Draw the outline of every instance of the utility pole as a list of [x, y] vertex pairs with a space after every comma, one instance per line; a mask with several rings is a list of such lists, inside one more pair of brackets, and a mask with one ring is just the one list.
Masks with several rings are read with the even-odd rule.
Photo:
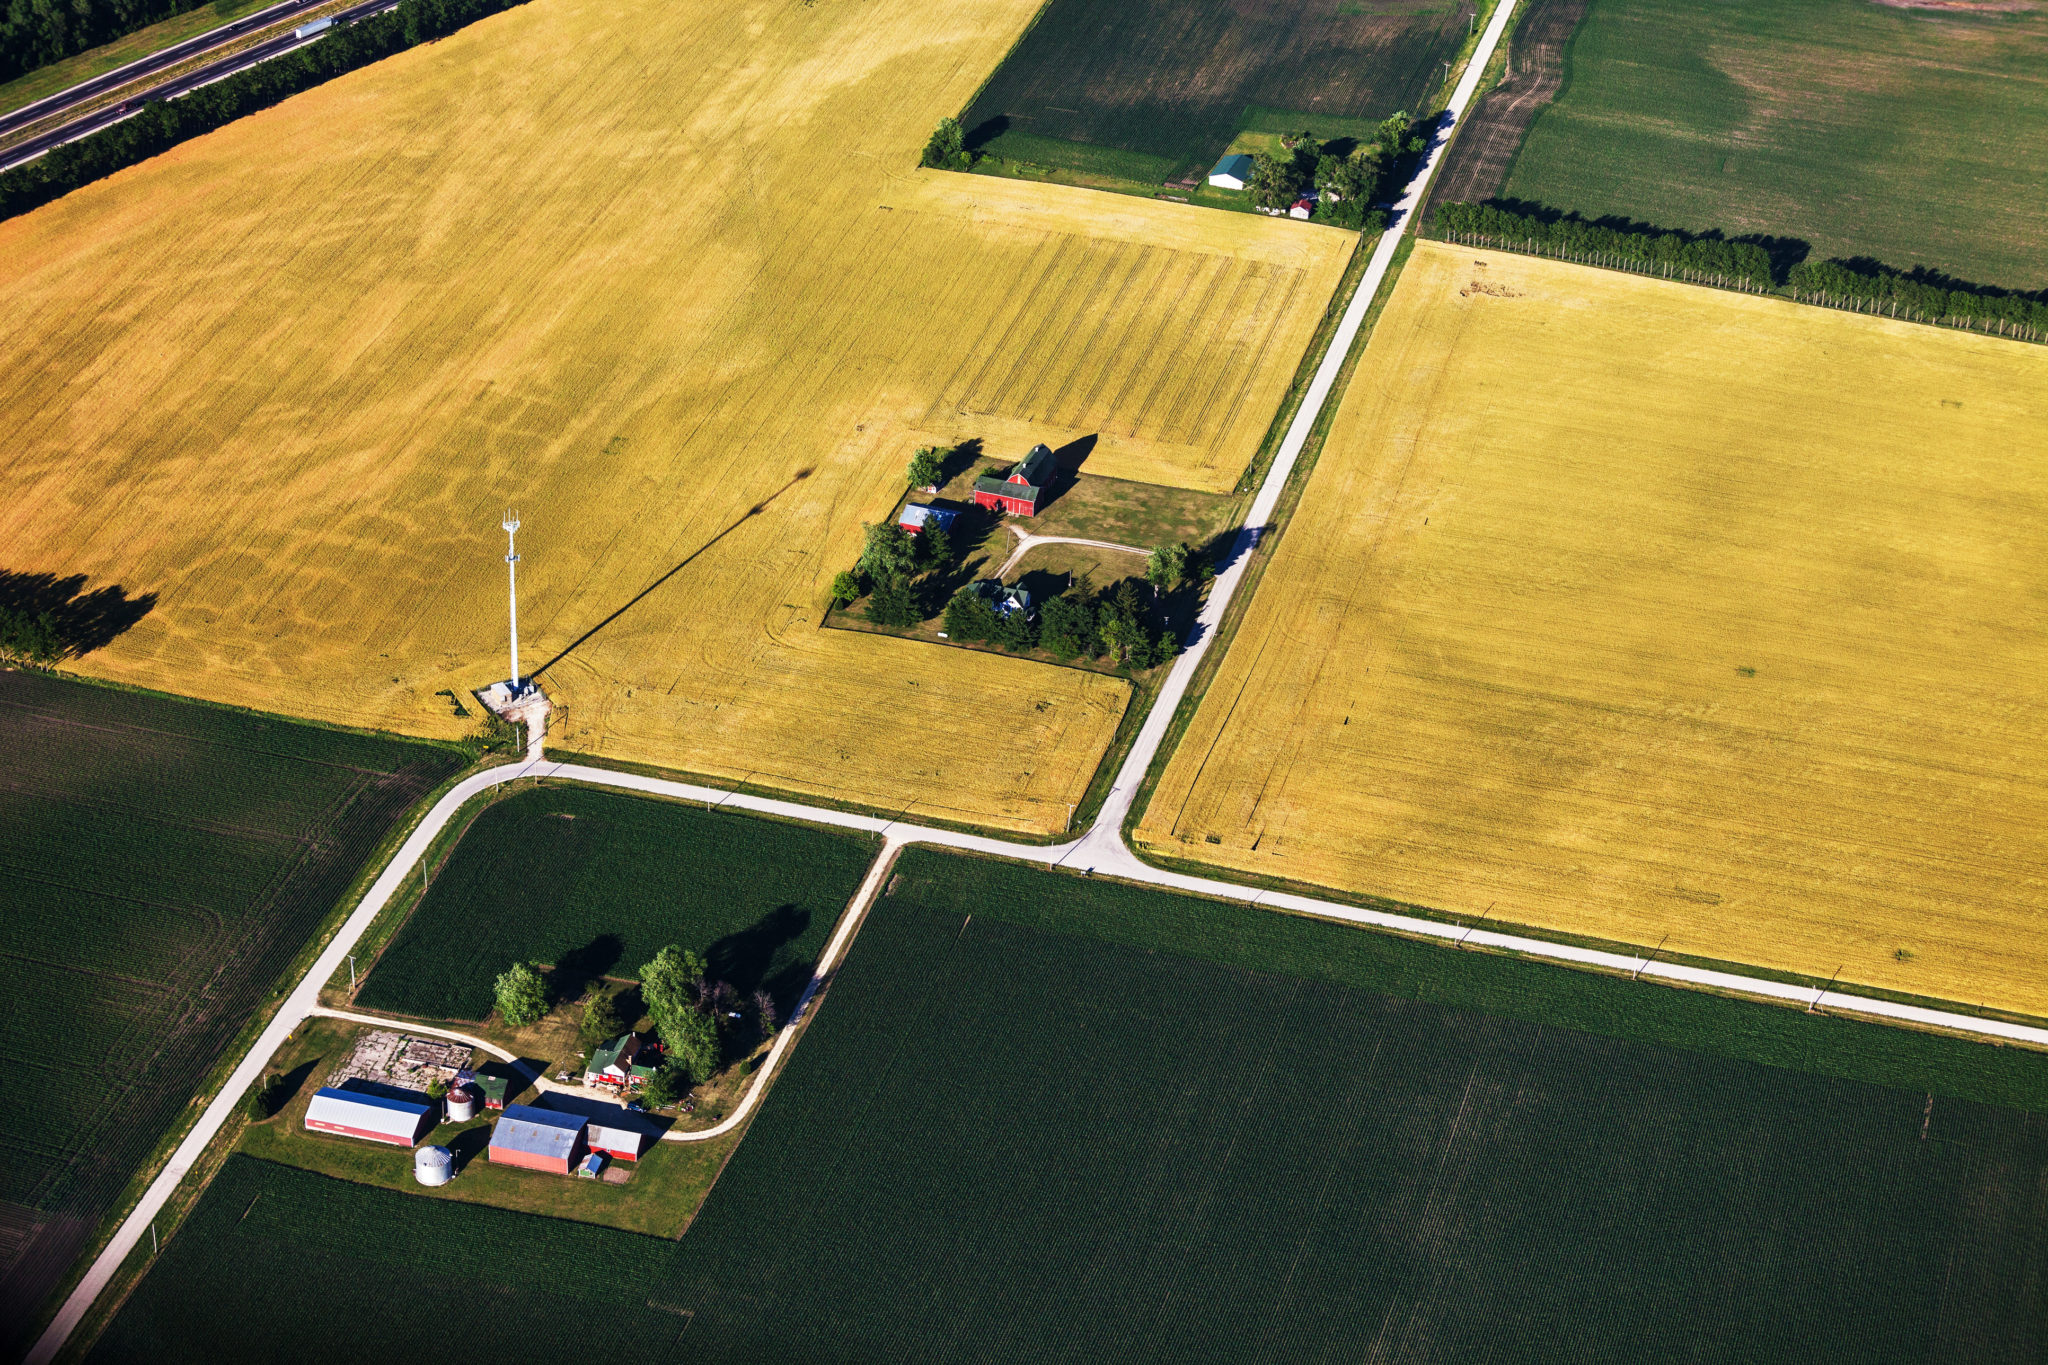
[[521, 524], [515, 512], [508, 510], [501, 525], [508, 535], [508, 552], [506, 556], [508, 575], [510, 632], [510, 690], [515, 696], [522, 690], [519, 663], [516, 587], [516, 566], [519, 560], [516, 550], [516, 533]]

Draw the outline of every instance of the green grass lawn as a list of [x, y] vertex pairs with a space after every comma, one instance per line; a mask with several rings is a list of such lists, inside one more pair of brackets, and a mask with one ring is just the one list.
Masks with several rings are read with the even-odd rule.
[[1966, 279], [2024, 290], [2048, 288], [2048, 217], [2040, 209], [2048, 175], [2048, 8], [1973, 14], [1892, 7], [1861, 0], [1594, 0], [1568, 47], [1565, 90], [1536, 119], [1511, 170], [1504, 194], [1594, 216], [1616, 213], [1670, 228], [1793, 236], [1809, 241], [1817, 258], [1872, 256], [1901, 269], [1921, 263]]
[[[436, 1347], [452, 1293], [491, 1304], [502, 1337], [543, 1346], [559, 1341], [560, 1321], [614, 1302], [605, 1346], [668, 1350], [654, 1313], [686, 1313], [692, 1360], [851, 1359], [2039, 1360], [2044, 1341], [2038, 1294], [2048, 1234], [2048, 1057], [1727, 1000], [1033, 869], [910, 850], [783, 1076], [681, 1244], [337, 1182], [236, 1157], [110, 1328], [95, 1359], [232, 1360], [290, 1338], [306, 1360], [353, 1359], [390, 1342]], [[347, 1281], [351, 1293], [308, 1296], [294, 1287]]]
[[517, 959], [553, 965], [571, 992], [593, 975], [630, 978], [666, 944], [675, 943], [705, 954], [713, 977], [732, 983], [743, 997], [765, 987], [786, 1017], [841, 912], [871, 863], [875, 848], [867, 837], [579, 787], [546, 787], [521, 791], [487, 808], [463, 835], [424, 899], [370, 972], [356, 1000], [369, 1008], [429, 1018], [481, 1019], [492, 1011], [494, 977]]
[[23, 1234], [0, 1243], [0, 1320], [21, 1324], [56, 1283], [158, 1141], [187, 1109], [195, 1090], [396, 821], [466, 760], [454, 749], [343, 733], [276, 719], [14, 671], [0, 671], [0, 746], [8, 754], [8, 775], [0, 784], [0, 993], [9, 1002], [0, 1031], [0, 1220]]
[[[305, 1026], [274, 1062], [272, 1069], [298, 1083], [290, 1101], [270, 1119], [247, 1125], [235, 1150], [258, 1158], [369, 1185], [468, 1204], [486, 1205], [672, 1238], [682, 1234], [739, 1137], [733, 1135], [697, 1143], [656, 1142], [637, 1163], [613, 1167], [631, 1172], [621, 1185], [495, 1165], [484, 1155], [495, 1115], [486, 1110], [475, 1121], [440, 1124], [423, 1141], [449, 1147], [458, 1161], [457, 1177], [443, 1187], [421, 1187], [413, 1177], [413, 1151], [305, 1129], [305, 1109], [332, 1066], [347, 1055], [364, 1026], [317, 1018]], [[515, 1103], [532, 1103], [531, 1092], [511, 1097]]]

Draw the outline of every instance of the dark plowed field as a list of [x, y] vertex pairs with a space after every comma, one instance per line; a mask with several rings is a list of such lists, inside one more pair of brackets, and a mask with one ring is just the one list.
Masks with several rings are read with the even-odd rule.
[[1563, 88], [1566, 50], [1573, 32], [1585, 14], [1589, 0], [1530, 0], [1509, 41], [1507, 69], [1500, 84], [1483, 98], [1461, 129], [1444, 170], [1432, 187], [1431, 202], [1482, 202], [1500, 194], [1526, 133], [1538, 114]]
[[1051, 0], [1035, 25], [990, 79], [961, 120], [972, 135], [987, 138], [1001, 131], [1163, 158], [1180, 169], [1206, 169], [1240, 128], [1271, 123], [1273, 132], [1289, 126], [1283, 112], [1339, 120], [1372, 119], [1418, 107], [1467, 33], [1473, 6], [1465, 0]]
[[160, 1138], [188, 1106], [198, 1084], [397, 819], [464, 761], [453, 749], [348, 734], [8, 670], [0, 678], [0, 940], [0, 1246], [0, 1355], [18, 1349], [40, 1306]]
[[577, 1350], [563, 1323], [586, 1323], [601, 1349], [690, 1361], [833, 1360], [2037, 1361], [2044, 1345], [2039, 1296], [2048, 1255], [2048, 1119], [2009, 1102], [2047, 1108], [2048, 1058], [1480, 955], [1058, 874], [912, 850], [701, 1215], [680, 1244], [348, 1185], [241, 1159], [233, 1163], [101, 1341], [95, 1361], [251, 1359], [283, 1340], [305, 1361], [460, 1348], [448, 1306], [468, 1300], [499, 1339]]

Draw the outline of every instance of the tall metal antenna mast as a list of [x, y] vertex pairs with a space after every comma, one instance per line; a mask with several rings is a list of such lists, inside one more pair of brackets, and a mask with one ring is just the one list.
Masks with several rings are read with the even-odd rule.
[[511, 692], [516, 695], [522, 690], [519, 662], [516, 581], [516, 566], [520, 559], [516, 551], [516, 533], [521, 524], [515, 511], [507, 510], [502, 525], [508, 536], [508, 552], [506, 556], [510, 605], [510, 636]]

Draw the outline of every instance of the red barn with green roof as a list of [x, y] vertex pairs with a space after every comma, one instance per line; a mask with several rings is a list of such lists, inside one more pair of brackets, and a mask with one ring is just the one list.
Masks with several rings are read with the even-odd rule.
[[1034, 516], [1045, 495], [1046, 488], [1057, 469], [1053, 452], [1042, 443], [1033, 447], [1024, 459], [1014, 466], [1006, 479], [985, 476], [977, 480], [974, 489], [974, 501], [979, 506], [1011, 515]]

